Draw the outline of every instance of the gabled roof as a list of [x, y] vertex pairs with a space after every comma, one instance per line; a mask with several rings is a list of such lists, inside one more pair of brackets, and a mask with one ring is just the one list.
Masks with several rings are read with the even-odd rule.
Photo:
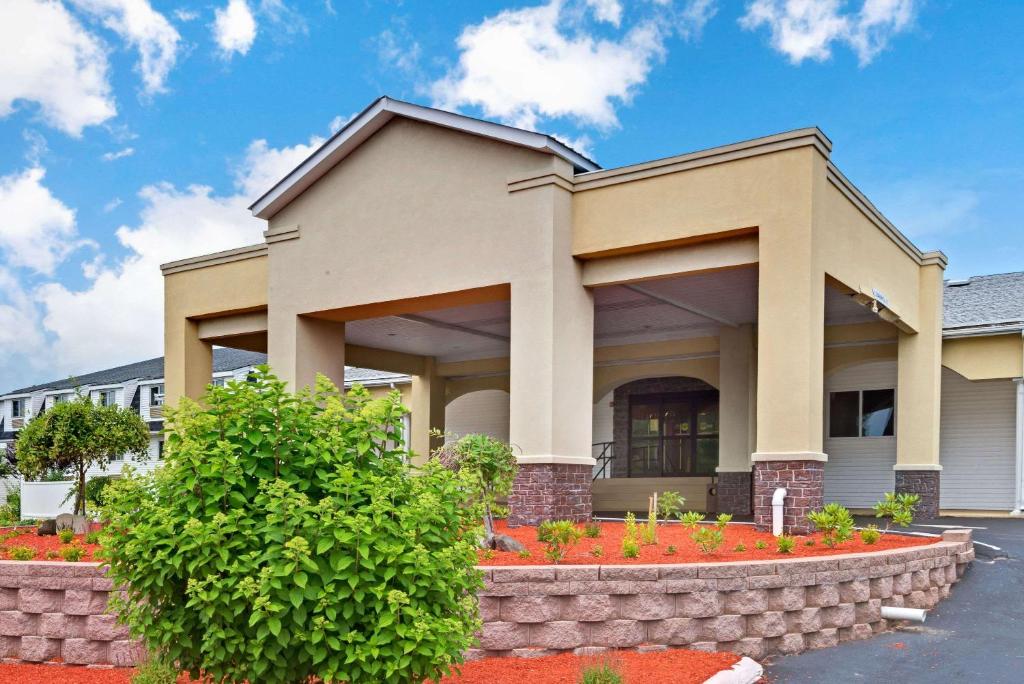
[[269, 219], [380, 129], [394, 117], [399, 116], [553, 154], [566, 160], [579, 172], [599, 170], [601, 166], [549, 135], [516, 128], [385, 97], [379, 98], [330, 138], [298, 166], [252, 204], [249, 208], [256, 217]]
[[959, 333], [964, 334], [986, 334], [1005, 327], [1008, 331], [1024, 328], [1024, 272], [976, 276], [964, 280], [946, 280], [944, 291], [944, 331], [947, 335]]

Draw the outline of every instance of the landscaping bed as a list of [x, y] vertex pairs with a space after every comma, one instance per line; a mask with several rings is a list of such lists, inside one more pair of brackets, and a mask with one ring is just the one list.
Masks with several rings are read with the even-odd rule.
[[[48, 560], [84, 562], [96, 561], [94, 555], [100, 548], [98, 544], [85, 543], [85, 535], [75, 535], [71, 543], [64, 543], [55, 535], [39, 536], [35, 527], [19, 527], [0, 530], [3, 540], [0, 544], [0, 560]], [[62, 552], [70, 546], [81, 547], [82, 554], [80, 558], [75, 559]], [[30, 558], [17, 558], [15, 549], [29, 549], [34, 555]]]
[[[794, 537], [795, 544], [790, 554], [779, 553], [776, 538], [769, 532], [759, 532], [751, 525], [732, 523], [723, 528], [724, 543], [712, 553], [704, 553], [691, 538], [692, 531], [677, 523], [658, 524], [656, 544], [640, 545], [639, 556], [632, 558], [623, 557], [621, 549], [625, 525], [620, 522], [600, 522], [600, 536], [594, 538], [582, 536], [559, 563], [566, 565], [633, 564], [670, 564], [782, 559], [880, 551], [927, 545], [939, 541], [939, 537], [920, 537], [886, 533], [874, 544], [864, 544], [859, 534], [831, 549], [824, 544], [820, 533]], [[545, 565], [552, 563], [545, 555], [545, 544], [537, 539], [537, 527], [525, 526], [510, 528], [503, 520], [496, 523], [496, 531], [510, 536], [525, 545], [529, 555], [503, 551], [479, 551], [480, 566]], [[601, 555], [595, 555], [595, 547], [601, 547]], [[675, 547], [675, 553], [668, 552], [670, 545]], [[756, 548], [760, 541], [765, 548]]]
[[[645, 653], [623, 651], [606, 656], [584, 657], [567, 654], [526, 659], [491, 658], [470, 662], [462, 666], [460, 674], [443, 678], [439, 684], [521, 684], [525, 682], [542, 682], [546, 684], [577, 684], [585, 667], [607, 663], [621, 673], [626, 684], [700, 684], [718, 672], [732, 667], [741, 657], [731, 653], [705, 652], [679, 649]], [[81, 667], [57, 667], [53, 665], [0, 664], [0, 680], [6, 684], [129, 684], [135, 669], [97, 669]], [[185, 674], [178, 679], [181, 684], [191, 681]]]

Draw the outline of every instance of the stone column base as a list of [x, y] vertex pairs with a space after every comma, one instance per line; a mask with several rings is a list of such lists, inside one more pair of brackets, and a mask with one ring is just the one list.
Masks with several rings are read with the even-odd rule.
[[583, 522], [590, 520], [592, 513], [592, 499], [591, 488], [593, 466], [579, 464], [521, 463], [508, 500], [510, 511], [508, 521], [509, 526], [536, 525], [546, 520], [568, 520]]
[[752, 511], [751, 491], [752, 487], [752, 472], [718, 472], [717, 477], [717, 511], [734, 515], [750, 515]]
[[921, 499], [916, 509], [915, 517], [921, 519], [929, 519], [938, 517], [939, 513], [940, 479], [940, 470], [895, 470], [895, 493], [905, 493], [918, 494]]
[[757, 529], [768, 532], [772, 526], [772, 496], [778, 487], [787, 488], [787, 494], [784, 500], [783, 530], [785, 534], [807, 534], [814, 531], [814, 527], [806, 518], [807, 513], [822, 508], [823, 502], [824, 462], [819, 461], [797, 460], [775, 461], [758, 461], [754, 463], [754, 516]]

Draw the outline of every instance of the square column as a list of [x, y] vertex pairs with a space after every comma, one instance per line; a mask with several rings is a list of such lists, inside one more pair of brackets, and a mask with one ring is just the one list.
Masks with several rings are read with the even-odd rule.
[[290, 389], [295, 392], [304, 387], [314, 388], [317, 373], [323, 373], [343, 391], [345, 378], [345, 323], [298, 315], [274, 315], [272, 310], [268, 332], [268, 363], [274, 373], [288, 384]]
[[509, 503], [511, 525], [536, 524], [547, 519], [589, 520], [591, 514], [592, 444], [594, 311], [592, 294], [582, 286], [582, 267], [571, 255], [570, 198], [562, 189], [547, 188], [539, 191], [551, 193], [553, 222], [536, 236], [543, 246], [534, 270], [511, 282], [510, 399], [510, 442], [517, 451], [520, 468]]
[[750, 515], [752, 511], [752, 465], [751, 458], [755, 437], [755, 401], [753, 369], [755, 361], [754, 333], [751, 325], [724, 327], [720, 329], [719, 380], [719, 464], [717, 468], [717, 511], [737, 515]]
[[919, 330], [915, 333], [900, 332], [898, 340], [898, 372], [896, 402], [897, 461], [895, 465], [895, 491], [899, 493], [916, 493], [922, 497], [917, 511], [920, 518], [933, 518], [939, 515], [940, 477], [941, 472], [939, 439], [940, 433], [942, 346], [942, 306], [943, 268], [940, 261], [922, 266], [919, 271]]
[[776, 489], [783, 486], [787, 491], [784, 501], [784, 531], [788, 534], [803, 534], [814, 528], [806, 519], [807, 513], [822, 506], [824, 462], [828, 459], [823, 452], [824, 271], [818, 266], [814, 253], [814, 238], [809, 219], [806, 224], [762, 229], [759, 234], [759, 280], [758, 301], [756, 450], [752, 457], [754, 464], [754, 515], [757, 528], [771, 529], [772, 498]]
[[164, 372], [165, 404], [174, 407], [182, 396], [197, 400], [205, 393], [207, 385], [212, 381], [212, 345], [199, 338], [199, 322], [185, 318], [173, 321], [168, 320], [165, 330], [165, 347]]
[[424, 362], [423, 372], [412, 376], [410, 405], [410, 449], [413, 453], [413, 461], [418, 464], [424, 463], [434, 449], [440, 446], [444, 439], [429, 436], [431, 429], [445, 430], [445, 378], [436, 374], [436, 360], [432, 357], [427, 357]]

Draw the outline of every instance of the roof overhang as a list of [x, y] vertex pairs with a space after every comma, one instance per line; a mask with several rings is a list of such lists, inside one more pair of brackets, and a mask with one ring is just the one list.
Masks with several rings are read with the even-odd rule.
[[385, 97], [381, 97], [331, 137], [305, 160], [249, 207], [257, 218], [269, 219], [396, 116], [416, 120], [515, 145], [553, 154], [571, 163], [578, 173], [601, 169], [596, 163], [548, 135], [507, 126]]
[[993, 336], [997, 335], [1018, 334], [1024, 335], [1024, 322], [1010, 322], [1001, 324], [993, 324], [959, 327], [961, 328], [944, 329], [942, 335], [943, 339], [953, 339], [971, 337]]

